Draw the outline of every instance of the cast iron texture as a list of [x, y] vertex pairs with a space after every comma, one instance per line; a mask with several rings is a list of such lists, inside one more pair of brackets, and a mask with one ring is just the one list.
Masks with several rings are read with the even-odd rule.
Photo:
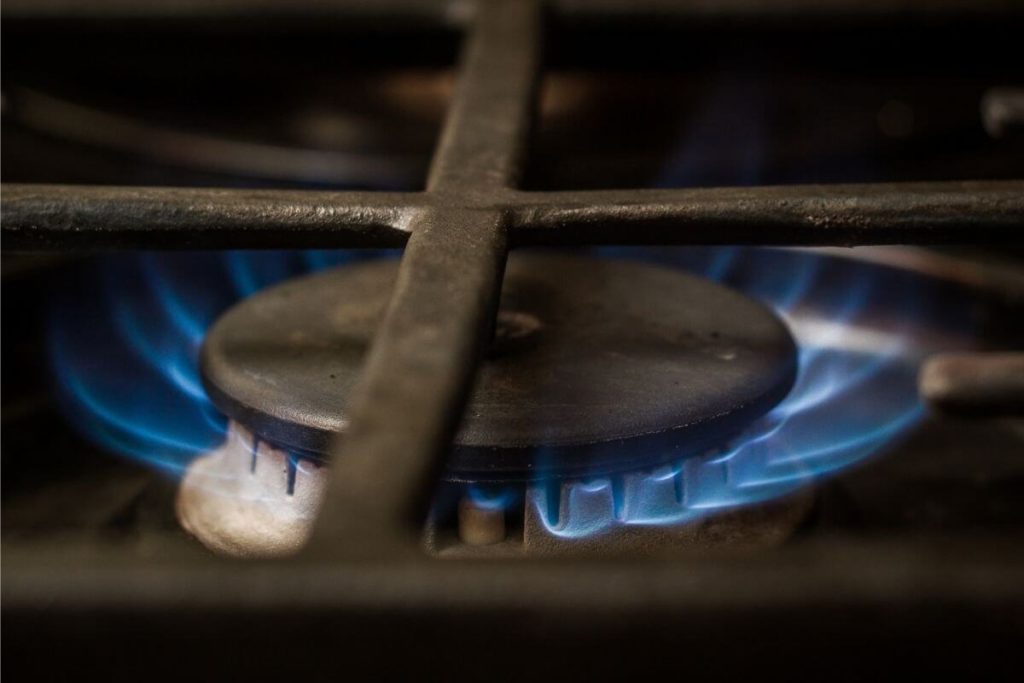
[[[734, 291], [677, 271], [648, 265], [557, 254], [516, 254], [510, 259], [504, 281], [496, 336], [481, 369], [444, 475], [447, 480], [485, 481], [592, 475], [659, 465], [722, 443], [788, 394], [796, 373], [796, 347], [782, 322], [766, 307]], [[397, 270], [396, 262], [384, 261], [339, 269], [288, 282], [245, 299], [221, 317], [207, 335], [203, 351], [203, 374], [208, 394], [221, 411], [275, 443], [294, 450], [324, 453], [332, 437], [345, 431], [348, 416], [342, 410], [391, 293]]]
[[417, 214], [410, 223], [411, 231], [390, 303], [348, 404], [350, 423], [331, 471], [326, 497], [309, 547], [311, 552], [360, 556], [419, 554], [421, 529], [432, 492], [463, 411], [488, 333], [492, 330], [508, 246], [506, 213], [496, 208], [464, 208], [456, 198], [500, 196], [518, 177], [533, 108], [540, 58], [541, 18], [539, 5], [531, 0], [502, 0], [480, 4], [475, 29], [469, 34], [462, 60], [460, 78], [427, 180], [427, 191], [441, 202]]
[[[425, 192], [400, 194], [106, 189], [55, 187], [6, 187], [3, 191], [3, 238], [7, 249], [251, 247], [312, 246], [407, 246], [394, 293], [348, 407], [350, 424], [310, 549], [314, 553], [380, 556], [417, 552], [426, 500], [453, 438], [493, 321], [507, 247], [534, 244], [627, 243], [699, 244], [718, 243], [829, 245], [959, 242], [999, 244], [1018, 240], [1024, 217], [1024, 181], [593, 192], [524, 193], [515, 190], [538, 78], [542, 17], [537, 0], [497, 0], [476, 3], [388, 2], [375, 9], [362, 2], [308, 9], [312, 19], [391, 16], [468, 25], [468, 37], [456, 90]], [[635, 15], [692, 19], [713, 14], [729, 20], [807, 16], [876, 21], [974, 15], [974, 6], [960, 2], [934, 4], [908, 0], [891, 7], [843, 0], [819, 13], [811, 2], [645, 3], [637, 7], [608, 0], [599, 3], [554, 2], [552, 14], [572, 21]], [[194, 11], [198, 4], [169, 2], [152, 5], [62, 2], [12, 8], [29, 19], [44, 17], [56, 7], [68, 15], [151, 19]], [[240, 6], [230, 2], [202, 3], [200, 13], [232, 21]], [[263, 4], [263, 17], [296, 16], [288, 4]], [[984, 11], [1007, 11], [1006, 3], [992, 3]]]
[[459, 209], [477, 213], [496, 212], [504, 216], [512, 246], [610, 244], [723, 244], [845, 246], [869, 244], [1018, 243], [1024, 210], [1024, 181], [944, 182], [641, 190], [530, 192], [502, 189], [462, 193], [274, 191], [36, 185], [3, 185], [3, 237], [5, 250], [394, 247], [402, 245], [419, 226], [418, 218], [432, 211]]

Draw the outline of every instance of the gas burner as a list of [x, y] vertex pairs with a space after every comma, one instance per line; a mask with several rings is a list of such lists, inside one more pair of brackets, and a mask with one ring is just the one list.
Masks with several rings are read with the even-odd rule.
[[[450, 483], [442, 486], [424, 531], [424, 547], [437, 557], [462, 558], [661, 555], [718, 552], [747, 552], [777, 545], [789, 538], [810, 512], [815, 499], [813, 487], [800, 487], [784, 497], [750, 506], [728, 507], [671, 524], [622, 525], [580, 538], [564, 534], [550, 522], [551, 511], [564, 518], [607, 518], [616, 498], [658, 500], [666, 490], [681, 490], [686, 465], [678, 462], [660, 469], [643, 469], [611, 477], [593, 477], [487, 487]], [[234, 422], [230, 424], [224, 444], [189, 464], [179, 488], [175, 507], [180, 525], [204, 545], [218, 554], [248, 558], [289, 556], [299, 551], [308, 539], [325, 492], [327, 478], [323, 462], [277, 449]]]
[[[505, 537], [505, 510], [480, 497], [479, 484], [505, 483], [498, 497], [522, 500], [523, 548], [548, 555], [565, 549], [536, 516], [542, 507], [570, 509], [582, 505], [572, 487], [588, 479], [592, 490], [623, 491], [636, 476], [640, 487], [653, 471], [720, 446], [779, 402], [791, 388], [796, 374], [796, 347], [785, 325], [765, 306], [735, 291], [677, 271], [642, 264], [554, 254], [518, 254], [509, 261], [493, 341], [444, 476], [459, 499], [458, 532], [467, 547], [500, 543]], [[222, 316], [209, 332], [203, 348], [203, 375], [210, 398], [233, 422], [225, 445], [189, 466], [177, 503], [182, 525], [215, 551], [239, 555], [280, 555], [296, 551], [307, 538], [326, 483], [319, 465], [333, 438], [346, 430], [344, 406], [396, 279], [397, 263], [383, 260], [293, 280], [246, 299]], [[641, 544], [687, 548], [719, 537], [761, 542], [796, 524], [807, 505], [776, 504], [776, 511], [727, 515], [708, 533], [702, 523], [624, 534]], [[429, 528], [428, 542], [438, 553], [445, 550], [443, 529]], [[619, 541], [616, 548], [635, 548], [636, 543]], [[545, 497], [544, 506], [529, 503]]]
[[[718, 3], [681, 0], [6, 0], [2, 107], [3, 361], [2, 622], [11, 680], [266, 679], [457, 678], [459, 672], [561, 681], [678, 676], [716, 680], [898, 677], [965, 672], [978, 679], [1015, 679], [1024, 613], [1024, 428], [1023, 423], [1024, 253], [1016, 249], [1024, 219], [1020, 46], [1024, 5], [1003, 0], [738, 0]], [[7, 268], [11, 252], [44, 250], [59, 257]], [[573, 249], [567, 252], [508, 257], [509, 249]], [[403, 247], [400, 264], [366, 262]], [[845, 257], [785, 248], [842, 247]]]
[[[791, 388], [796, 374], [796, 347], [784, 324], [765, 306], [743, 295], [694, 276], [654, 266], [554, 254], [518, 254], [509, 260], [494, 340], [448, 462], [445, 480], [466, 482], [531, 480], [631, 471], [702, 453], [728, 439], [779, 402]], [[347, 418], [343, 410], [372, 337], [387, 304], [397, 271], [396, 262], [383, 261], [344, 268], [291, 281], [251, 297], [228, 311], [210, 330], [203, 349], [202, 368], [207, 391], [219, 410], [270, 443], [293, 452], [325, 454], [333, 437], [345, 431]]]

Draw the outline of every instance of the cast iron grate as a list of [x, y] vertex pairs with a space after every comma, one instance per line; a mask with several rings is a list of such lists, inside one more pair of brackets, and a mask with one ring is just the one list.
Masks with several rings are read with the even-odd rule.
[[[516, 246], [602, 244], [720, 244], [831, 245], [970, 242], [991, 244], [1013, 240], [1024, 219], [1024, 181], [878, 184], [703, 189], [528, 192], [517, 189], [538, 80], [544, 13], [536, 0], [492, 0], [470, 6], [452, 5], [471, 15], [456, 91], [432, 164], [425, 192], [274, 191], [13, 185], [3, 187], [3, 234], [6, 250], [113, 249], [405, 247], [397, 286], [349, 409], [351, 426], [332, 469], [332, 482], [309, 552], [380, 557], [415, 552], [427, 498], [462, 411], [493, 318], [507, 251]], [[398, 2], [388, 10], [414, 13], [448, 6]], [[596, 5], [615, 12], [616, 2]]]

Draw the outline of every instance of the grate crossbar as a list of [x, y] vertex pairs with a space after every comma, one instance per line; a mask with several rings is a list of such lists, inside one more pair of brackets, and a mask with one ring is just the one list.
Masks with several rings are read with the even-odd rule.
[[1024, 180], [757, 187], [555, 192], [524, 192], [508, 190], [480, 196], [441, 196], [433, 192], [356, 192], [224, 190], [7, 184], [2, 187], [3, 245], [5, 250], [55, 250], [241, 248], [383, 248], [403, 245], [417, 225], [416, 216], [427, 209], [450, 208], [502, 212], [506, 217], [514, 246], [612, 244], [737, 244], [833, 246], [964, 243], [989, 245], [1019, 243], [1024, 237]]

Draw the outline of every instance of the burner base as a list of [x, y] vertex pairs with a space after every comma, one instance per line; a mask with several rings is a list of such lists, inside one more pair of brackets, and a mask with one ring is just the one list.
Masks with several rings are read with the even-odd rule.
[[[445, 480], [463, 482], [522, 482], [633, 471], [700, 454], [734, 436], [788, 394], [796, 374], [796, 347], [785, 325], [767, 307], [738, 292], [676, 270], [637, 263], [549, 253], [514, 254], [509, 258], [494, 336], [447, 464]], [[212, 328], [203, 347], [202, 370], [209, 396], [224, 413], [282, 449], [326, 455], [335, 436], [348, 426], [343, 410], [390, 297], [399, 264], [385, 261], [351, 266], [291, 281], [249, 297], [226, 313]]]
[[[652, 556], [725, 551], [751, 551], [774, 546], [788, 539], [810, 511], [815, 496], [809, 486], [782, 498], [754, 506], [689, 513], [670, 523], [647, 524], [635, 521], [612, 521], [617, 499], [624, 506], [653, 503], [650, 489], [643, 488], [651, 473], [646, 471], [612, 478], [524, 484], [513, 497], [520, 502], [505, 509], [484, 504], [476, 506], [468, 496], [458, 503], [458, 532], [440, 528], [434, 521], [428, 522], [424, 538], [426, 549], [438, 557], [492, 558], [496, 557], [627, 556]], [[289, 556], [299, 551], [307, 540], [324, 494], [328, 470], [312, 460], [298, 459], [255, 439], [248, 431], [232, 422], [224, 445], [190, 463], [178, 493], [176, 511], [180, 524], [210, 550], [221, 555], [252, 558]]]

